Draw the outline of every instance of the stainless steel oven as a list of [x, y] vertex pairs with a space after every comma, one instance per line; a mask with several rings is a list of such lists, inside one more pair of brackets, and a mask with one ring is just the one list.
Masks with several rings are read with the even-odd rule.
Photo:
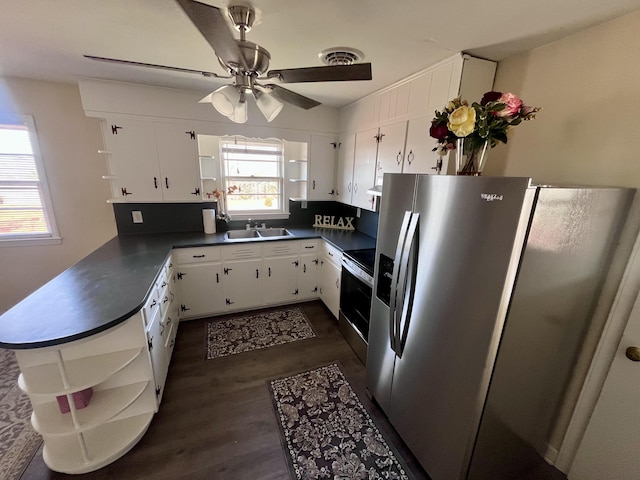
[[373, 267], [375, 259], [375, 249], [362, 249], [360, 250], [344, 251], [342, 259], [342, 267], [339, 320], [339, 329], [361, 361], [366, 364], [367, 343], [369, 328], [369, 323], [373, 285]]

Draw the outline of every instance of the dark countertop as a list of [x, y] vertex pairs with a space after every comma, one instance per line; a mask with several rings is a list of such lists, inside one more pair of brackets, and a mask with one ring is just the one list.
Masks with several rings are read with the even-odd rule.
[[[223, 233], [210, 234], [198, 233], [127, 235], [114, 238], [31, 294], [0, 317], [0, 348], [15, 349], [39, 348], [57, 345], [88, 337], [108, 329], [126, 320], [142, 308], [163, 265], [173, 248], [243, 243], [238, 240], [231, 242], [225, 241]], [[287, 228], [294, 236], [288, 240], [295, 240], [321, 237], [343, 251], [355, 249], [375, 247], [375, 239], [362, 233], [318, 228]], [[273, 241], [286, 239], [277, 236]], [[271, 241], [263, 239], [250, 241]]]

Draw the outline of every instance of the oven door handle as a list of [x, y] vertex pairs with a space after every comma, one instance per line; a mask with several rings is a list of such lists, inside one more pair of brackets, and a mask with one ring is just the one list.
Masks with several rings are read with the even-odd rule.
[[398, 293], [398, 282], [400, 278], [402, 268], [401, 267], [402, 256], [405, 249], [406, 239], [412, 213], [411, 211], [405, 211], [398, 238], [394, 260], [392, 274], [390, 290], [389, 315], [388, 321], [389, 323], [389, 329], [390, 347], [397, 355], [396, 338], [397, 313]]

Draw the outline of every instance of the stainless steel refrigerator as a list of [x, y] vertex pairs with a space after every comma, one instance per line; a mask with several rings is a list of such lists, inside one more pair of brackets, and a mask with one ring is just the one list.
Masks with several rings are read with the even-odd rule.
[[619, 188], [531, 187], [529, 178], [471, 177], [386, 174], [383, 179], [367, 362], [367, 387], [405, 442], [433, 480], [476, 479], [491, 480], [510, 479], [534, 467], [542, 458], [612, 253], [636, 190]]

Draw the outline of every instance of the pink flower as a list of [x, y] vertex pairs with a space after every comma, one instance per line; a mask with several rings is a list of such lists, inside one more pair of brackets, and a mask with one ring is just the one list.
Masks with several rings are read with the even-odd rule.
[[510, 93], [503, 93], [501, 97], [497, 101], [506, 105], [505, 108], [497, 112], [496, 111], [496, 115], [503, 118], [513, 116], [517, 114], [520, 110], [523, 104], [522, 100], [514, 94]]

